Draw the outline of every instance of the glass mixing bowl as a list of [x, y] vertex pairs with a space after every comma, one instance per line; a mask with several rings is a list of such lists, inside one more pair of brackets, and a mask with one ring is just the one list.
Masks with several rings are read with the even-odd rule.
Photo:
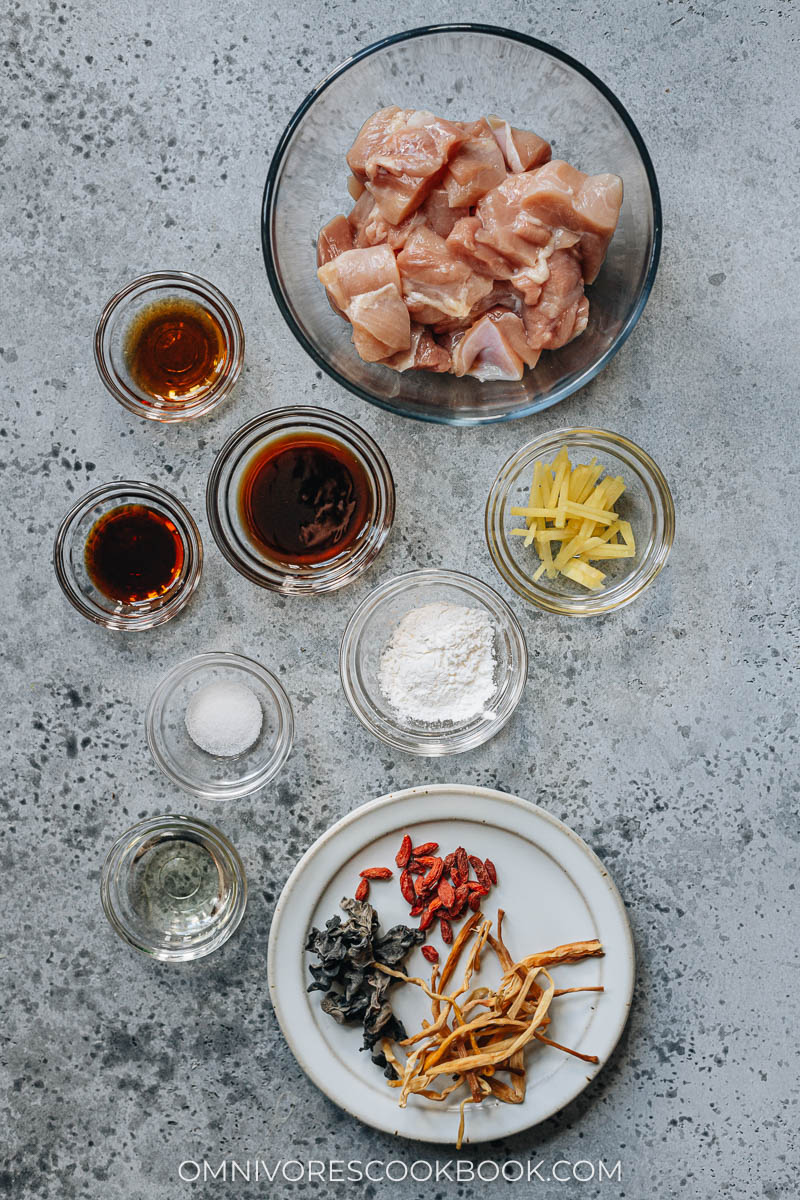
[[[452, 424], [474, 424], [509, 419], [542, 410], [575, 392], [600, 372], [629, 336], [647, 301], [658, 264], [661, 236], [660, 198], [653, 166], [640, 134], [621, 102], [594, 74], [564, 52], [526, 35], [485, 25], [459, 24], [425, 27], [390, 37], [362, 50], [335, 69], [307, 96], [283, 132], [269, 170], [262, 207], [262, 243], [268, 277], [280, 310], [303, 347], [334, 380], [363, 399], [404, 415]], [[353, 206], [346, 187], [348, 172], [345, 156], [363, 122], [377, 109], [389, 105], [428, 109], [452, 119], [470, 119], [493, 112], [552, 141], [553, 154], [590, 173], [614, 172], [624, 179], [624, 197], [619, 224], [600, 275], [587, 290], [591, 314], [586, 332], [560, 350], [543, 353], [535, 369], [526, 371], [521, 381], [486, 383], [423, 371], [399, 372], [360, 360], [350, 340], [350, 325], [333, 313], [316, 273], [315, 242], [320, 228], [336, 214]]]

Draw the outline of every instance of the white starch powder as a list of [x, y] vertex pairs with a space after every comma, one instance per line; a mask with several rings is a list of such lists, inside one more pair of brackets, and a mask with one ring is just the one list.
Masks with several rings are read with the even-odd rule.
[[488, 615], [480, 609], [438, 602], [424, 605], [407, 613], [398, 624], [381, 658], [379, 669], [379, 684], [384, 697], [402, 718], [427, 723], [467, 720], [481, 713], [495, 692], [494, 675], [495, 664], [494, 627]]

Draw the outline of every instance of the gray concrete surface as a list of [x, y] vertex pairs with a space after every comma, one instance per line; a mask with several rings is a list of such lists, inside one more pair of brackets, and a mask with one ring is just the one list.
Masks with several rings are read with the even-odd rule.
[[[502, 1183], [186, 1184], [177, 1175], [182, 1160], [451, 1159], [451, 1151], [392, 1141], [339, 1112], [300, 1073], [277, 1028], [265, 990], [265, 949], [273, 904], [297, 856], [334, 820], [374, 794], [437, 779], [495, 785], [538, 801], [575, 827], [606, 860], [627, 903], [640, 954], [636, 1005], [618, 1054], [589, 1091], [557, 1117], [508, 1143], [463, 1151], [461, 1158], [622, 1162], [622, 1181], [531, 1184], [526, 1193], [550, 1197], [794, 1196], [798, 1169], [797, 986], [797, 557], [793, 536], [797, 491], [797, 6], [786, 2], [520, 3], [492, 0], [479, 15], [538, 35], [574, 53], [617, 90], [643, 131], [660, 178], [666, 220], [663, 259], [650, 304], [632, 340], [592, 386], [548, 414], [487, 430], [459, 431], [407, 422], [366, 406], [321, 377], [285, 328], [268, 290], [259, 249], [258, 207], [269, 156], [287, 119], [309, 87], [348, 53], [397, 28], [478, 14], [469, 7], [410, 0], [400, 9], [368, 2], [62, 3], [9, 3], [3, 13], [2, 240], [4, 275], [0, 340], [4, 685], [2, 1024], [3, 1103], [0, 1190], [17, 1200], [166, 1200], [185, 1195], [499, 1196], [515, 1192]], [[492, 744], [436, 764], [390, 753], [357, 725], [339, 692], [337, 642], [350, 610], [377, 580], [420, 564], [456, 565], [497, 584], [482, 536], [483, 501], [498, 464], [525, 439], [558, 423], [618, 428], [651, 451], [673, 484], [679, 529], [670, 565], [644, 599], [614, 618], [584, 624], [541, 616], [510, 596], [531, 645], [530, 687], [517, 718]], [[380, 562], [357, 586], [314, 604], [288, 603], [248, 585], [225, 564], [208, 534], [201, 497], [215, 450], [250, 414], [300, 398], [355, 416], [382, 445], [399, 480], [397, 528]], [[103, 392], [92, 361], [91, 334], [101, 305], [119, 284], [145, 270], [174, 265], [211, 277], [236, 301], [247, 332], [247, 365], [234, 399], [216, 418], [168, 430], [132, 419]], [[182, 618], [147, 636], [116, 637], [80, 619], [58, 592], [49, 559], [58, 518], [82, 491], [113, 476], [157, 479], [176, 491], [198, 517], [208, 553], [199, 596]], [[297, 746], [280, 779], [262, 795], [224, 809], [177, 794], [149, 761], [142, 712], [156, 680], [185, 655], [216, 647], [249, 653], [281, 673], [297, 709]], [[97, 896], [100, 865], [113, 837], [140, 816], [174, 809], [215, 819], [242, 851], [252, 899], [241, 932], [211, 959], [180, 969], [156, 965], [128, 950], [107, 927]]]

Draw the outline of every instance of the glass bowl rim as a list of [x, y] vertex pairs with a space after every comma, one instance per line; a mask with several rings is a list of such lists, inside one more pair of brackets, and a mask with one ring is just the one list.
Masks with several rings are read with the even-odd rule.
[[[374, 587], [361, 601], [350, 616], [340, 642], [339, 655], [340, 682], [351, 710], [363, 726], [378, 739], [398, 750], [424, 757], [437, 757], [465, 752], [478, 747], [499, 733], [512, 717], [522, 697], [527, 681], [529, 657], [526, 638], [520, 622], [506, 600], [492, 587], [476, 577], [453, 569], [436, 567], [417, 569], [393, 576]], [[490, 721], [484, 718], [466, 728], [447, 728], [412, 731], [400, 725], [394, 717], [382, 715], [381, 724], [372, 715], [377, 711], [356, 683], [355, 660], [366, 623], [382, 603], [416, 584], [455, 585], [481, 604], [482, 610], [488, 610], [496, 624], [502, 621], [503, 627], [513, 642], [519, 657], [519, 667], [504, 687], [502, 707]]]
[[[203, 563], [203, 544], [197, 524], [183, 502], [158, 484], [133, 480], [115, 480], [97, 486], [78, 499], [61, 520], [53, 543], [53, 565], [61, 590], [72, 605], [82, 616], [107, 629], [125, 632], [136, 632], [157, 627], [165, 623], [182, 611], [199, 585]], [[67, 538], [84, 512], [100, 500], [113, 499], [115, 495], [141, 496], [145, 501], [155, 499], [167, 509], [191, 548], [192, 558], [189, 568], [185, 568], [183, 584], [178, 592], [161, 606], [148, 612], [126, 616], [110, 613], [104, 615], [90, 607], [67, 567]]]
[[[393, 474], [381, 447], [363, 427], [349, 417], [328, 408], [311, 405], [290, 405], [264, 411], [251, 418], [232, 433], [217, 453], [208, 476], [206, 488], [206, 514], [213, 538], [224, 557], [242, 576], [256, 585], [283, 595], [304, 596], [328, 593], [350, 584], [369, 568], [385, 544], [394, 523], [396, 496]], [[267, 576], [251, 568], [240, 556], [229, 540], [220, 520], [220, 484], [223, 470], [230, 461], [238, 461], [242, 446], [254, 431], [260, 430], [265, 438], [283, 427], [287, 432], [294, 424], [300, 426], [307, 422], [333, 437], [356, 446], [376, 496], [376, 510], [367, 535], [373, 542], [363, 560], [353, 564], [353, 560], [366, 539], [358, 543], [352, 555], [330, 569], [324, 566], [287, 571], [277, 562], [264, 566]]]
[[[637, 126], [625, 107], [612, 90], [593, 72], [568, 53], [542, 40], [515, 30], [484, 23], [456, 22], [425, 25], [385, 37], [354, 53], [332, 70], [304, 97], [281, 134], [268, 169], [261, 206], [261, 242], [267, 277], [276, 303], [292, 334], [315, 363], [335, 382], [363, 400], [394, 414], [439, 424], [470, 426], [505, 422], [543, 411], [583, 388], [603, 370], [622, 347], [636, 326], [650, 296], [659, 263], [662, 238], [662, 213], [660, 192], [652, 160]], [[468, 32], [501, 37], [532, 47], [567, 65], [593, 85], [613, 108], [630, 134], [645, 170], [653, 212], [653, 236], [647, 268], [637, 303], [609, 348], [570, 385], [563, 385], [544, 400], [534, 400], [513, 412], [483, 416], [452, 416], [433, 408], [425, 412], [408, 411], [378, 396], [341, 374], [316, 348], [297, 322], [283, 294], [272, 250], [271, 219], [281, 166], [295, 133], [306, 114], [324, 91], [359, 61], [396, 44], [425, 36], [449, 32]]]
[[[101, 903], [109, 924], [123, 941], [148, 956], [164, 962], [184, 962], [202, 958], [217, 949], [229, 939], [241, 923], [246, 908], [248, 893], [247, 877], [241, 857], [233, 844], [217, 827], [199, 817], [171, 813], [142, 819], [117, 836], [107, 853], [101, 870], [100, 887]], [[114, 903], [111, 884], [113, 871], [120, 861], [124, 850], [150, 834], [169, 832], [193, 831], [214, 844], [229, 866], [232, 880], [233, 902], [223, 924], [211, 931], [207, 940], [194, 947], [156, 947], [134, 934], [121, 918]]]
[[[177, 663], [160, 679], [149, 700], [145, 715], [145, 732], [149, 750], [155, 763], [166, 777], [184, 791], [202, 799], [226, 801], [243, 798], [258, 791], [275, 777], [288, 758], [294, 742], [294, 714], [290, 698], [277, 677], [260, 663], [246, 656], [227, 651], [209, 651], [194, 655]], [[270, 755], [255, 775], [242, 782], [199, 785], [173, 765], [172, 759], [164, 752], [160, 740], [156, 735], [157, 720], [176, 687], [188, 675], [199, 668], [220, 664], [232, 666], [256, 675], [272, 695], [279, 723], [276, 741]]]
[[[140, 417], [165, 423], [176, 423], [201, 417], [216, 409], [231, 392], [242, 371], [245, 347], [244, 330], [237, 310], [225, 293], [205, 278], [190, 272], [175, 270], [167, 270], [146, 273], [132, 280], [117, 291], [104, 305], [94, 330], [93, 347], [95, 364], [102, 383], [115, 400], [130, 412]], [[232, 338], [226, 340], [231, 351], [230, 364], [209, 390], [189, 404], [171, 409], [148, 405], [127, 388], [107, 360], [104, 337], [112, 317], [121, 304], [144, 285], [152, 284], [184, 286], [189, 285], [202, 297], [211, 301], [224, 312], [231, 326]]]
[[[487, 498], [484, 517], [485, 536], [492, 561], [505, 583], [524, 599], [542, 610], [556, 614], [581, 617], [596, 616], [621, 609], [638, 597], [658, 575], [669, 557], [675, 534], [675, 507], [670, 487], [661, 469], [649, 453], [622, 434], [590, 427], [563, 427], [540, 435], [527, 442], [507, 458], [498, 471]], [[661, 535], [648, 556], [617, 584], [607, 590], [583, 595], [559, 595], [534, 583], [511, 569], [499, 549], [500, 512], [512, 485], [526, 461], [530, 462], [547, 447], [555, 451], [570, 437], [602, 453], [604, 449], [615, 456], [621, 448], [632, 458], [652, 484], [657, 503], [651, 505], [651, 512], [659, 510], [664, 525]]]

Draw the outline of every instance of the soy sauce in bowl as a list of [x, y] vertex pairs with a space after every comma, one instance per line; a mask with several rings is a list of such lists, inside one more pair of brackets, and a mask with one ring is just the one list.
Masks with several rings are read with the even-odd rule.
[[239, 487], [239, 510], [242, 523], [256, 546], [270, 558], [303, 566], [321, 563], [348, 551], [372, 517], [373, 493], [364, 466], [352, 451], [341, 442], [316, 432], [304, 431], [269, 440], [248, 465]]

